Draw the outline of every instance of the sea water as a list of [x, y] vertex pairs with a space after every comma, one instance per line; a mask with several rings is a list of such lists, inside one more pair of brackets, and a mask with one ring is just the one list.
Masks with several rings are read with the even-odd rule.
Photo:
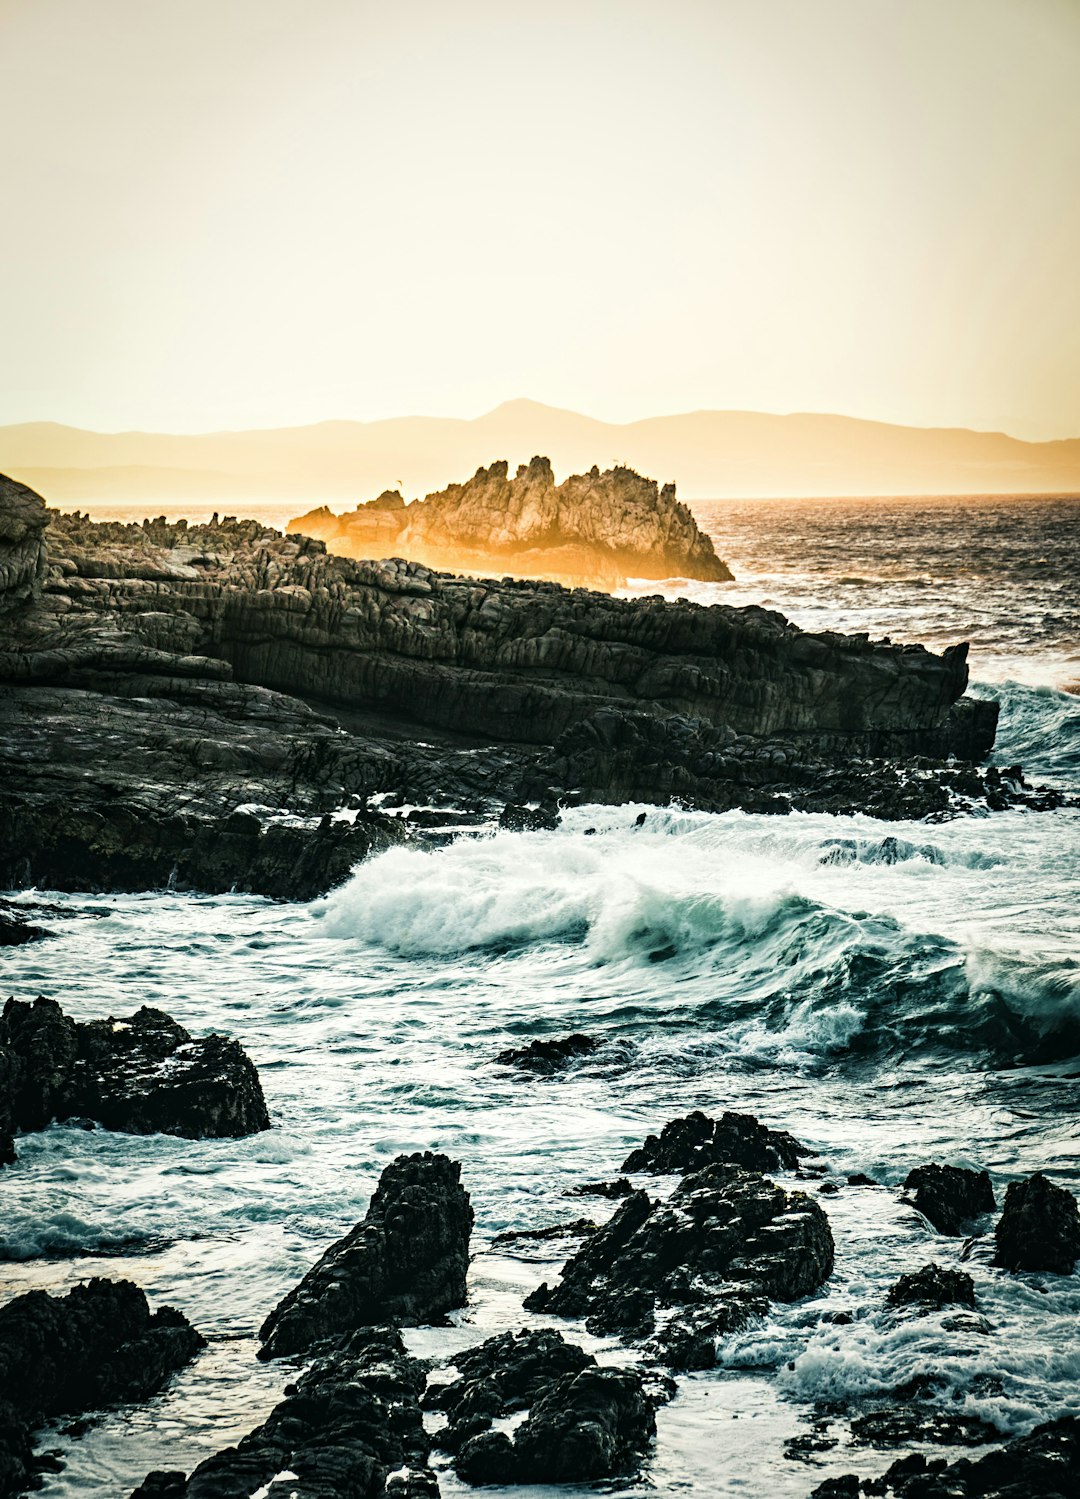
[[[71, 912], [48, 942], [3, 953], [3, 988], [23, 998], [48, 993], [79, 1019], [158, 1005], [194, 1032], [235, 1035], [258, 1065], [275, 1128], [245, 1141], [194, 1141], [57, 1126], [19, 1140], [19, 1164], [3, 1172], [0, 1293], [64, 1288], [95, 1273], [134, 1278], [152, 1302], [177, 1305], [209, 1339], [208, 1349], [150, 1402], [107, 1412], [82, 1435], [49, 1431], [67, 1466], [46, 1480], [45, 1496], [123, 1496], [152, 1468], [189, 1468], [263, 1419], [297, 1368], [256, 1362], [258, 1324], [328, 1244], [361, 1218], [381, 1168], [402, 1150], [441, 1149], [459, 1161], [477, 1213], [469, 1304], [447, 1329], [409, 1332], [414, 1351], [437, 1359], [526, 1320], [520, 1299], [557, 1269], [572, 1245], [491, 1246], [497, 1232], [611, 1212], [611, 1204], [566, 1195], [576, 1183], [616, 1175], [628, 1151], [670, 1118], [694, 1108], [744, 1110], [814, 1146], [839, 1193], [821, 1197], [837, 1242], [836, 1272], [819, 1294], [770, 1315], [719, 1345], [716, 1371], [680, 1379], [677, 1397], [659, 1412], [656, 1453], [622, 1494], [803, 1495], [832, 1472], [879, 1473], [896, 1453], [851, 1446], [837, 1417], [838, 1446], [806, 1463], [784, 1457], [784, 1442], [817, 1418], [887, 1405], [893, 1388], [928, 1375], [939, 1407], [981, 1415], [1009, 1433], [1080, 1407], [1080, 1278], [1007, 1274], [991, 1267], [992, 1240], [977, 1240], [963, 1266], [974, 1278], [983, 1328], [949, 1326], [949, 1313], [899, 1318], [884, 1308], [889, 1285], [929, 1260], [957, 1265], [964, 1244], [940, 1237], [894, 1194], [910, 1167], [932, 1160], [989, 1169], [997, 1191], [1035, 1169], [1080, 1190], [1080, 812], [975, 814], [940, 823], [881, 823], [867, 817], [706, 815], [681, 808], [575, 808], [555, 832], [484, 834], [432, 852], [400, 847], [366, 864], [326, 900], [287, 906], [243, 896], [48, 896]], [[724, 502], [696, 507], [738, 576], [735, 586], [670, 584], [661, 591], [776, 608], [801, 624], [942, 645], [970, 638], [976, 690], [1003, 701], [998, 763], [1023, 762], [1029, 777], [1080, 791], [1080, 697], [1062, 689], [1080, 684], [1080, 505], [1077, 501]], [[519, 1076], [492, 1063], [504, 1046], [583, 1030], [606, 1044], [553, 1079]], [[628, 1361], [634, 1352], [581, 1335], [604, 1362]], [[467, 1491], [444, 1471], [444, 1494]], [[845, 1185], [859, 1171], [880, 1186]]]

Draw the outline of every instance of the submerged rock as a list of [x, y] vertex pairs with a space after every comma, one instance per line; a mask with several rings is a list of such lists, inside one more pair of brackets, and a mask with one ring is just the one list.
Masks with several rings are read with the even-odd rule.
[[92, 1120], [109, 1130], [137, 1134], [164, 1133], [193, 1138], [240, 1137], [271, 1128], [257, 1071], [236, 1040], [217, 1035], [195, 1038], [163, 1012], [145, 1006], [127, 1018], [76, 1023], [54, 1001], [41, 996], [31, 1003], [9, 998], [0, 1017], [0, 1078], [7, 1073], [6, 1111], [0, 1121], [7, 1129], [39, 1130], [54, 1120], [80, 1118]]
[[43, 940], [52, 934], [46, 929], [0, 911], [0, 947], [22, 945]]
[[968, 1231], [973, 1221], [996, 1208], [996, 1202], [988, 1173], [933, 1163], [911, 1170], [903, 1185], [904, 1198], [941, 1233], [950, 1236], [961, 1236]]
[[558, 1070], [574, 1059], [591, 1054], [601, 1047], [600, 1041], [580, 1033], [575, 1033], [562, 1038], [538, 1038], [524, 1047], [507, 1049], [499, 1053], [495, 1058], [496, 1064], [514, 1066], [541, 1075], [548, 1075]]
[[[435, 1437], [439, 1446], [455, 1455], [454, 1466], [460, 1477], [473, 1484], [579, 1483], [633, 1472], [655, 1433], [654, 1402], [637, 1372], [597, 1367], [594, 1358], [553, 1330], [502, 1334], [455, 1358], [459, 1379], [430, 1391], [427, 1406], [447, 1412], [449, 1424]], [[511, 1434], [491, 1429], [495, 1420], [528, 1409], [529, 1415]]]
[[938, 1309], [951, 1304], [975, 1307], [974, 1281], [967, 1273], [930, 1263], [924, 1266], [918, 1271], [901, 1276], [888, 1292], [887, 1300], [890, 1307], [917, 1306]]
[[814, 1291], [832, 1272], [834, 1249], [828, 1221], [819, 1204], [802, 1192], [789, 1193], [762, 1175], [714, 1164], [685, 1178], [666, 1202], [655, 1202], [643, 1191], [635, 1192], [566, 1264], [556, 1286], [543, 1285], [525, 1299], [526, 1308], [563, 1316], [585, 1318], [588, 1329], [643, 1339], [654, 1333], [657, 1350], [674, 1367], [701, 1368], [713, 1365], [716, 1337], [742, 1326], [771, 1300], [794, 1301]]
[[997, 1248], [994, 1263], [1011, 1271], [1048, 1271], [1065, 1275], [1071, 1274], [1080, 1255], [1080, 1211], [1073, 1193], [1053, 1183], [1040, 1172], [1025, 1180], [1011, 1183], [1007, 1188], [1003, 1211], [995, 1230]]
[[738, 1166], [750, 1171], [795, 1170], [801, 1158], [816, 1154], [788, 1133], [769, 1130], [752, 1115], [726, 1111], [719, 1120], [712, 1119], [699, 1110], [665, 1124], [660, 1136], [649, 1135], [643, 1146], [633, 1151], [623, 1163], [621, 1170], [654, 1174], [687, 1173], [715, 1164]]
[[474, 1218], [469, 1197], [460, 1183], [460, 1165], [444, 1155], [427, 1152], [400, 1156], [384, 1169], [364, 1219], [340, 1240], [330, 1246], [297, 1286], [286, 1295], [262, 1325], [260, 1359], [310, 1351], [323, 1339], [379, 1324], [417, 1325], [431, 1322], [465, 1303], [469, 1242]]
[[625, 1176], [613, 1180], [590, 1182], [578, 1184], [568, 1190], [568, 1195], [579, 1196], [595, 1196], [608, 1199], [619, 1199], [629, 1196], [635, 1190], [630, 1182]]
[[[201, 1463], [185, 1481], [183, 1473], [151, 1473], [130, 1499], [244, 1499], [258, 1492], [270, 1499], [289, 1499], [289, 1494], [302, 1493], [305, 1499], [370, 1499], [385, 1492], [395, 1492], [403, 1499], [439, 1493], [432, 1474], [425, 1472], [430, 1443], [423, 1426], [420, 1401], [426, 1378], [425, 1365], [408, 1355], [397, 1331], [381, 1329], [354, 1333], [309, 1368], [262, 1423], [239, 1442]], [[388, 1475], [399, 1469], [414, 1469], [423, 1483], [408, 1484], [414, 1474], [406, 1471], [398, 1488], [387, 1490]]]
[[884, 1499], [1037, 1499], [1074, 1499], [1080, 1485], [1080, 1418], [1072, 1416], [1038, 1426], [1030, 1433], [976, 1459], [962, 1458], [951, 1464], [916, 1453], [896, 1461], [880, 1478], [860, 1480], [853, 1474], [827, 1480], [812, 1491], [811, 1499], [859, 1499], [863, 1495]]
[[206, 1343], [180, 1312], [166, 1306], [151, 1315], [144, 1292], [130, 1282], [96, 1278], [58, 1298], [38, 1289], [19, 1296], [0, 1308], [0, 1494], [15, 1494], [32, 1485], [31, 1464], [27, 1462], [33, 1430], [47, 1417], [87, 1412], [117, 1401], [140, 1401], [161, 1388], [170, 1374], [187, 1364]]

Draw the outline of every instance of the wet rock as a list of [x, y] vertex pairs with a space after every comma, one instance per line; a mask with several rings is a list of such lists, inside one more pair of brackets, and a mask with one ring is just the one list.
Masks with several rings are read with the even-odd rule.
[[162, 1011], [144, 1007], [128, 1018], [78, 1022], [65, 1015], [57, 1003], [41, 996], [32, 1003], [9, 998], [0, 1017], [0, 1073], [7, 1068], [11, 1084], [9, 1126], [25, 1130], [39, 1130], [53, 1120], [74, 1117], [93, 1120], [106, 1129], [137, 1134], [164, 1133], [193, 1138], [241, 1137], [271, 1127], [256, 1068], [236, 1041], [219, 1035], [195, 1038]]
[[[408, 1497], [438, 1494], [437, 1486], [423, 1486], [429, 1446], [419, 1403], [426, 1379], [425, 1365], [408, 1355], [397, 1332], [381, 1329], [354, 1333], [309, 1367], [262, 1424], [236, 1444], [201, 1463], [181, 1486], [175, 1485], [176, 1474], [151, 1475], [136, 1493], [142, 1499], [239, 1499], [260, 1492], [272, 1499], [287, 1499], [296, 1492], [308, 1499], [372, 1499], [385, 1491]], [[405, 1468], [396, 1491], [386, 1487], [390, 1473]]]
[[858, 1187], [870, 1187], [879, 1186], [880, 1184], [877, 1180], [861, 1172], [848, 1175], [847, 1182], [849, 1186]]
[[325, 1252], [294, 1290], [288, 1293], [262, 1325], [260, 1358], [266, 1359], [310, 1350], [323, 1339], [379, 1324], [417, 1325], [430, 1322], [465, 1303], [469, 1242], [474, 1217], [468, 1195], [460, 1183], [460, 1165], [444, 1155], [426, 1152], [400, 1156], [384, 1169], [364, 1219]]
[[994, 1263], [1011, 1271], [1048, 1271], [1064, 1275], [1071, 1274], [1080, 1255], [1080, 1213], [1075, 1196], [1069, 1191], [1054, 1184], [1040, 1172], [1025, 1180], [1011, 1183], [1007, 1188], [1002, 1215], [995, 1229], [996, 1251]]
[[828, 1480], [814, 1489], [810, 1499], [860, 1499], [861, 1495], [879, 1496], [883, 1499], [1036, 1499], [1073, 1499], [1080, 1483], [1080, 1418], [1072, 1416], [1036, 1427], [1029, 1435], [1015, 1439], [977, 1459], [962, 1458], [951, 1464], [916, 1453], [898, 1460], [879, 1478], [860, 1481], [854, 1474]]
[[635, 1192], [567, 1262], [556, 1286], [543, 1285], [525, 1299], [526, 1308], [562, 1316], [585, 1317], [588, 1329], [642, 1339], [655, 1333], [658, 1352], [675, 1367], [703, 1367], [711, 1364], [716, 1337], [742, 1326], [771, 1300], [794, 1301], [816, 1289], [832, 1271], [834, 1249], [829, 1223], [819, 1204], [802, 1192], [789, 1193], [762, 1175], [716, 1164], [684, 1178], [667, 1202], [655, 1202], [643, 1191]]
[[494, 1060], [497, 1064], [515, 1066], [539, 1075], [550, 1075], [577, 1058], [590, 1055], [600, 1047], [600, 1041], [580, 1033], [575, 1033], [561, 1038], [538, 1038], [524, 1047], [507, 1049], [499, 1053]]
[[904, 1198], [941, 1233], [951, 1236], [963, 1236], [969, 1231], [973, 1221], [996, 1208], [996, 1202], [988, 1173], [933, 1163], [911, 1170], [903, 1185]]
[[578, 1184], [569, 1189], [569, 1195], [582, 1196], [596, 1196], [608, 1199], [620, 1199], [630, 1195], [635, 1190], [630, 1182], [625, 1176], [611, 1181], [601, 1181]]
[[51, 935], [48, 930], [0, 911], [0, 947], [21, 945], [42, 940]]
[[183, 1499], [186, 1488], [186, 1474], [180, 1470], [155, 1470], [148, 1474], [141, 1484], [131, 1494], [130, 1499]]
[[916, 1272], [901, 1276], [888, 1293], [887, 1300], [890, 1307], [916, 1306], [939, 1309], [952, 1304], [975, 1307], [974, 1281], [964, 1272], [929, 1263]]
[[581, 1237], [595, 1232], [597, 1225], [590, 1219], [578, 1218], [540, 1228], [527, 1230], [509, 1230], [498, 1233], [492, 1239], [492, 1246], [504, 1246], [520, 1242], [542, 1242], [563, 1239], [569, 1237]]
[[665, 1124], [660, 1136], [649, 1135], [643, 1146], [633, 1151], [623, 1163], [621, 1170], [657, 1174], [693, 1172], [712, 1164], [740, 1166], [750, 1171], [795, 1170], [801, 1158], [815, 1154], [788, 1133], [769, 1130], [753, 1116], [727, 1111], [716, 1121], [699, 1110]]
[[534, 808], [511, 804], [507, 804], [503, 809], [499, 819], [500, 828], [507, 831], [538, 831], [553, 830], [557, 828], [560, 820], [557, 808], [543, 806]]
[[1000, 1440], [1002, 1434], [997, 1427], [970, 1413], [903, 1405], [866, 1413], [850, 1422], [852, 1442], [879, 1447], [908, 1445], [916, 1442], [939, 1445], [976, 1446]]
[[[436, 1439], [445, 1450], [456, 1454], [454, 1464], [457, 1474], [472, 1484], [557, 1483], [584, 1482], [634, 1471], [655, 1433], [654, 1401], [637, 1372], [597, 1367], [591, 1355], [547, 1329], [500, 1335], [457, 1357], [458, 1381], [439, 1388], [433, 1404], [447, 1412], [450, 1421]], [[509, 1435], [492, 1429], [493, 1420], [528, 1409], [528, 1418]]]
[[206, 1343], [182, 1314], [166, 1306], [151, 1315], [144, 1293], [131, 1282], [96, 1278], [58, 1298], [36, 1289], [0, 1306], [0, 1495], [17, 1494], [34, 1485], [33, 1473], [45, 1460], [31, 1455], [32, 1432], [48, 1417], [87, 1412], [118, 1401], [141, 1401], [159, 1389], [173, 1372], [188, 1363]]

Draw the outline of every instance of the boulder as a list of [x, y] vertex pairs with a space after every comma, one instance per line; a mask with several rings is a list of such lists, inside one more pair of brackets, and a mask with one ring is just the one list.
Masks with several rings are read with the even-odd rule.
[[81, 1414], [118, 1401], [141, 1401], [160, 1389], [172, 1373], [188, 1363], [206, 1343], [180, 1312], [166, 1306], [151, 1314], [144, 1293], [131, 1282], [95, 1278], [59, 1298], [35, 1289], [0, 1307], [0, 1496], [14, 1495], [36, 1486], [31, 1442], [34, 1431], [46, 1417]]
[[510, 1048], [499, 1053], [494, 1059], [497, 1064], [517, 1067], [541, 1075], [550, 1075], [577, 1058], [589, 1055], [596, 1051], [602, 1043], [598, 1040], [578, 1032], [561, 1038], [539, 1038], [520, 1048]]
[[964, 1272], [931, 1264], [924, 1265], [919, 1271], [901, 1276], [888, 1292], [887, 1301], [891, 1307], [915, 1306], [930, 1309], [937, 1309], [954, 1304], [970, 1307], [975, 1306], [975, 1292], [973, 1279]]
[[887, 1499], [1037, 1499], [1074, 1499], [1080, 1485], [1080, 1418], [1071, 1416], [1037, 1426], [1032, 1432], [978, 1458], [962, 1458], [951, 1464], [919, 1453], [902, 1458], [890, 1466], [880, 1478], [860, 1480], [854, 1474], [829, 1479], [814, 1489], [810, 1499], [858, 1499], [865, 1494]]
[[[239, 1499], [258, 1492], [270, 1499], [289, 1499], [290, 1494], [302, 1492], [305, 1499], [371, 1499], [386, 1492], [410, 1499], [439, 1493], [426, 1465], [430, 1443], [424, 1430], [420, 1405], [426, 1377], [425, 1365], [408, 1355], [397, 1331], [382, 1329], [355, 1332], [314, 1363], [289, 1390], [263, 1423], [238, 1442], [201, 1463], [187, 1479], [175, 1472], [151, 1473], [130, 1499]], [[397, 1487], [389, 1488], [386, 1482], [394, 1470], [402, 1470]]]
[[658, 1353], [674, 1367], [701, 1368], [713, 1365], [716, 1337], [743, 1326], [773, 1299], [790, 1302], [812, 1293], [832, 1272], [834, 1248], [828, 1221], [819, 1204], [802, 1192], [789, 1193], [764, 1176], [734, 1167], [713, 1165], [684, 1178], [667, 1202], [655, 1202], [642, 1190], [626, 1199], [608, 1223], [591, 1235], [565, 1265], [559, 1282], [551, 1288], [545, 1283], [524, 1300], [526, 1308], [560, 1316], [583, 1317], [590, 1331], [653, 1339]]
[[749, 1171], [796, 1170], [801, 1158], [816, 1154], [787, 1133], [768, 1130], [754, 1116], [727, 1111], [716, 1121], [699, 1110], [665, 1124], [660, 1136], [649, 1135], [643, 1146], [631, 1152], [621, 1166], [624, 1171], [664, 1174], [693, 1172], [714, 1164], [740, 1166]]
[[469, 1242], [474, 1218], [469, 1197], [460, 1182], [460, 1165], [444, 1155], [427, 1152], [400, 1156], [384, 1169], [364, 1219], [328, 1249], [294, 1289], [286, 1295], [262, 1325], [260, 1359], [310, 1351], [323, 1340], [377, 1324], [418, 1325], [432, 1322], [465, 1303]]
[[90, 1119], [110, 1130], [136, 1134], [164, 1133], [193, 1138], [242, 1137], [271, 1127], [257, 1071], [236, 1040], [217, 1035], [195, 1038], [164, 1012], [144, 1006], [128, 1018], [75, 1022], [54, 1001], [41, 996], [32, 1003], [9, 998], [0, 1017], [0, 1073], [8, 1070], [10, 1115], [0, 1123], [26, 1131], [40, 1129], [52, 1121], [72, 1117]]
[[1025, 1180], [1011, 1183], [1007, 1188], [1003, 1211], [995, 1230], [996, 1246], [995, 1264], [1012, 1271], [1048, 1271], [1065, 1275], [1071, 1274], [1080, 1255], [1080, 1211], [1073, 1193], [1053, 1183], [1040, 1172]]
[[911, 1170], [903, 1185], [905, 1200], [926, 1217], [938, 1232], [951, 1236], [962, 1236], [969, 1231], [973, 1221], [997, 1208], [989, 1173], [933, 1163]]

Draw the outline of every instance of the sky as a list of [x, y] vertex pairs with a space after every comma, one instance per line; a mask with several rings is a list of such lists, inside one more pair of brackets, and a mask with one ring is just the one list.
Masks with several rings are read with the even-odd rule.
[[834, 412], [917, 425], [972, 426], [1036, 439], [1080, 433], [1080, 0], [381, 0], [0, 0], [0, 423], [50, 419], [93, 428], [191, 431], [423, 413], [469, 417], [523, 395], [615, 422], [701, 408]]

